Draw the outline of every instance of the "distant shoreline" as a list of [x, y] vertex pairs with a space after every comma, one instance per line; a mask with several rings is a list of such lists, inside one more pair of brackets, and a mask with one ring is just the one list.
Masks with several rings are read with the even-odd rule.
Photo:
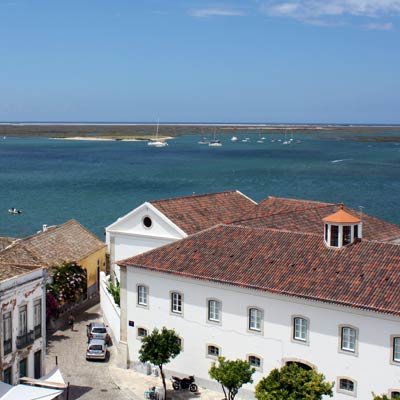
[[[128, 142], [149, 141], [155, 138], [143, 138], [145, 139], [139, 138], [123, 138], [115, 137], [107, 138], [109, 137], [80, 136], [76, 136], [74, 137], [50, 137], [50, 139], [61, 140], [66, 140], [87, 141], [121, 141]], [[164, 141], [169, 140], [174, 138], [172, 137], [159, 137], [158, 140], [160, 141]]]

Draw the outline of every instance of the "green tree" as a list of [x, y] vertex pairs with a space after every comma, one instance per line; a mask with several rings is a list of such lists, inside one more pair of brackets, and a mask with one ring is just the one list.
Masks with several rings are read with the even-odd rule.
[[[385, 394], [379, 395], [374, 395], [376, 394], [372, 392], [373, 398], [373, 400], [390, 400], [390, 398], [386, 395]], [[394, 399], [392, 398], [396, 399], [400, 399], [400, 395], [395, 395], [395, 396], [391, 398]]]
[[115, 278], [116, 280], [115, 284], [110, 280], [108, 281], [107, 288], [108, 292], [112, 295], [113, 298], [115, 303], [119, 306], [120, 306], [120, 284], [117, 278]]
[[255, 395], [258, 400], [296, 400], [300, 399], [307, 400], [320, 400], [324, 394], [332, 397], [332, 390], [334, 383], [325, 382], [325, 378], [323, 374], [317, 373], [314, 369], [308, 370], [301, 368], [297, 363], [291, 363], [279, 369], [275, 369], [271, 371], [269, 375], [261, 380], [257, 385]]
[[209, 374], [211, 378], [217, 381], [221, 384], [226, 400], [233, 400], [241, 387], [245, 384], [253, 382], [252, 376], [256, 368], [252, 368], [248, 362], [239, 359], [235, 360], [227, 360], [223, 357], [218, 357], [218, 365], [214, 362], [209, 370]]
[[139, 358], [141, 362], [149, 362], [159, 367], [165, 393], [165, 397], [167, 395], [166, 388], [165, 377], [163, 369], [163, 365], [168, 363], [181, 352], [181, 340], [173, 329], [169, 330], [164, 326], [160, 332], [156, 327], [149, 336], [147, 336], [142, 339], [142, 345], [139, 351]]

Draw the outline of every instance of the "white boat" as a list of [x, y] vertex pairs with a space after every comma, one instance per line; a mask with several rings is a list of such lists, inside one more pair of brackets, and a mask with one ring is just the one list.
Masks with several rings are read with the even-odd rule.
[[9, 209], [8, 208], [8, 213], [11, 214], [21, 214], [22, 212], [22, 210], [19, 210], [13, 207]]
[[250, 142], [250, 138], [246, 137], [246, 138], [241, 141], [247, 143]]
[[148, 146], [157, 147], [164, 147], [168, 146], [168, 143], [164, 141], [160, 141], [158, 138], [159, 126], [159, 121], [158, 119], [157, 126], [156, 135], [155, 139], [150, 139], [150, 140], [147, 144]]
[[210, 141], [208, 145], [211, 147], [218, 147], [222, 146], [222, 142], [221, 144], [220, 140], [214, 139]]
[[238, 138], [235, 136], [234, 135], [231, 139], [232, 142], [234, 142], [238, 141]]
[[210, 143], [209, 142], [207, 138], [205, 137], [203, 137], [203, 139], [199, 141], [198, 140], [198, 144], [202, 145], [206, 145]]

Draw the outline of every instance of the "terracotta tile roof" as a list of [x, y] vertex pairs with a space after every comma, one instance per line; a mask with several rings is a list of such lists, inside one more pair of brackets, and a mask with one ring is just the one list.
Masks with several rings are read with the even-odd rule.
[[151, 201], [150, 203], [160, 211], [176, 225], [189, 235], [211, 227], [221, 223], [227, 223], [239, 219], [243, 215], [248, 213], [255, 209], [256, 203], [238, 191], [223, 192], [190, 196], [163, 200]]
[[50, 227], [46, 230], [29, 237], [16, 241], [13, 245], [0, 252], [0, 262], [6, 262], [22, 264], [34, 264], [46, 266], [52, 266], [61, 264], [66, 261], [79, 261], [83, 259], [106, 246], [106, 244], [100, 240], [75, 220], [70, 220], [63, 224], [55, 227]]
[[357, 224], [361, 222], [360, 218], [355, 217], [347, 212], [343, 211], [343, 206], [341, 206], [341, 209], [335, 213], [323, 218], [323, 221], [326, 222], [341, 224]]
[[23, 265], [4, 263], [0, 263], [0, 281], [3, 281], [32, 271], [37, 269], [41, 269], [43, 267], [36, 265]]
[[[299, 232], [322, 235], [324, 227], [323, 219], [339, 211], [341, 206], [340, 204], [326, 203], [311, 201], [269, 197], [269, 198], [259, 203], [255, 210], [245, 215], [234, 223], [239, 225], [255, 227], [260, 227], [278, 229], [282, 229], [295, 232]], [[363, 222], [362, 235], [364, 239], [386, 242], [400, 243], [400, 228], [399, 226], [365, 214], [345, 206], [344, 211]]]
[[307, 234], [230, 225], [220, 225], [179, 241], [131, 258], [118, 263], [121, 265], [130, 266], [197, 279], [234, 285], [279, 294], [315, 300], [391, 314], [400, 315], [400, 246], [364, 240], [339, 250], [326, 247], [322, 237]]
[[15, 238], [5, 237], [0, 237], [0, 251], [7, 247], [11, 244], [16, 240]]

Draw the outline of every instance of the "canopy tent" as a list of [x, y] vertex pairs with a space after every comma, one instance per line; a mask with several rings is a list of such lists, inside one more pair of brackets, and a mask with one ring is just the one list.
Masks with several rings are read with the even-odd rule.
[[0, 383], [0, 400], [51, 400], [63, 393], [63, 389], [67, 387], [58, 367], [57, 366], [41, 379], [21, 378], [20, 380], [25, 382], [28, 384], [21, 384], [14, 386], [1, 382]]

